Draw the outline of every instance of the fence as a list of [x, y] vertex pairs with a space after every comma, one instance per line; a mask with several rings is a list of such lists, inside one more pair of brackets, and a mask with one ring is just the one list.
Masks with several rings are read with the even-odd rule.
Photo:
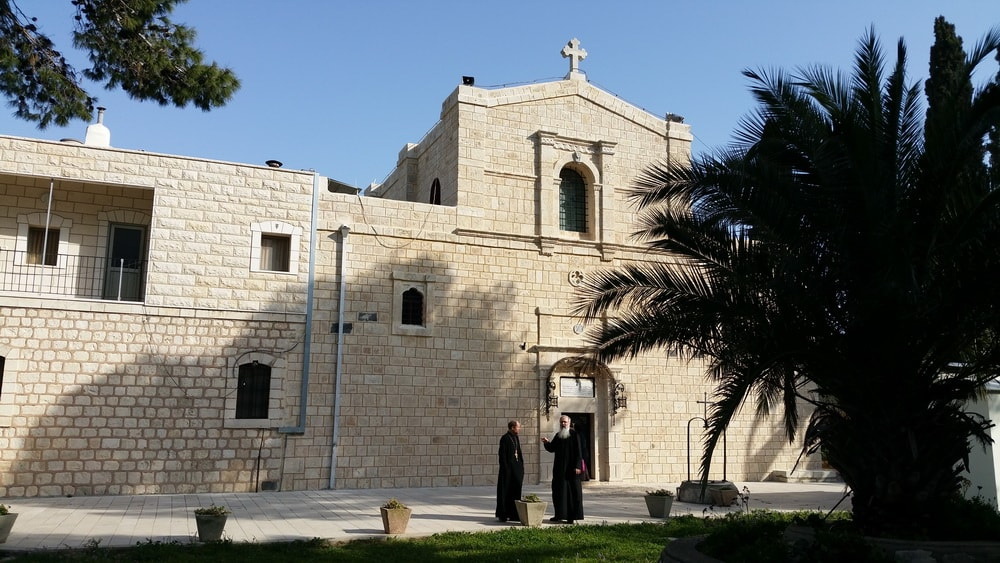
[[0, 250], [0, 292], [51, 295], [73, 298], [124, 301], [142, 301], [144, 293], [144, 283], [147, 261], [119, 259], [110, 260], [104, 257], [58, 254], [54, 265], [41, 265], [34, 255], [24, 251]]

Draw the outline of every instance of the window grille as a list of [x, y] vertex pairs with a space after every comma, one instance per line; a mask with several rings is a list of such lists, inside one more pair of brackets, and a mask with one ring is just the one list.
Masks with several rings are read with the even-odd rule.
[[583, 233], [587, 232], [587, 188], [583, 177], [577, 172], [565, 167], [560, 173], [559, 203], [560, 223], [560, 229], [564, 231], [579, 232]]
[[257, 362], [240, 365], [238, 375], [236, 419], [268, 419], [268, 408], [271, 373], [271, 367]]

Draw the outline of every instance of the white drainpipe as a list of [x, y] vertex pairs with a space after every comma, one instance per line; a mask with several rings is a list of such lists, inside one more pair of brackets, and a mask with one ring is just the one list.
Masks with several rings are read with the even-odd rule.
[[313, 313], [317, 235], [318, 205], [320, 180], [320, 176], [314, 172], [313, 187], [313, 196], [311, 214], [308, 275], [307, 280], [307, 294], [303, 354], [300, 394], [300, 408], [297, 426], [279, 428], [278, 432], [284, 434], [304, 434], [306, 429], [306, 420], [308, 401]]

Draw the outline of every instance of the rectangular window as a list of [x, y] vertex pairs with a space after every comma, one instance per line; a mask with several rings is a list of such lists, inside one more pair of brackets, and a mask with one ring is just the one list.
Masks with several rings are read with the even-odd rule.
[[259, 266], [260, 270], [271, 271], [286, 272], [290, 272], [290, 249], [291, 237], [286, 235], [266, 234], [261, 234], [260, 247], [260, 261]]
[[271, 367], [256, 362], [241, 365], [239, 369], [237, 392], [236, 419], [268, 419], [268, 410]]
[[27, 250], [27, 263], [37, 265], [56, 266], [58, 262], [59, 229], [45, 229], [41, 227], [29, 227], [28, 231]]

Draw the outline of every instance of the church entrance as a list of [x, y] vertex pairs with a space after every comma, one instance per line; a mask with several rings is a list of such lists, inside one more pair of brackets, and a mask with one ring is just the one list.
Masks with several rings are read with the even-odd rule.
[[587, 413], [563, 413], [570, 417], [571, 427], [576, 432], [580, 442], [582, 452], [582, 456], [587, 469], [586, 473], [583, 477], [584, 481], [594, 478], [594, 470], [595, 466], [592, 452], [594, 451], [593, 420], [593, 414]]

